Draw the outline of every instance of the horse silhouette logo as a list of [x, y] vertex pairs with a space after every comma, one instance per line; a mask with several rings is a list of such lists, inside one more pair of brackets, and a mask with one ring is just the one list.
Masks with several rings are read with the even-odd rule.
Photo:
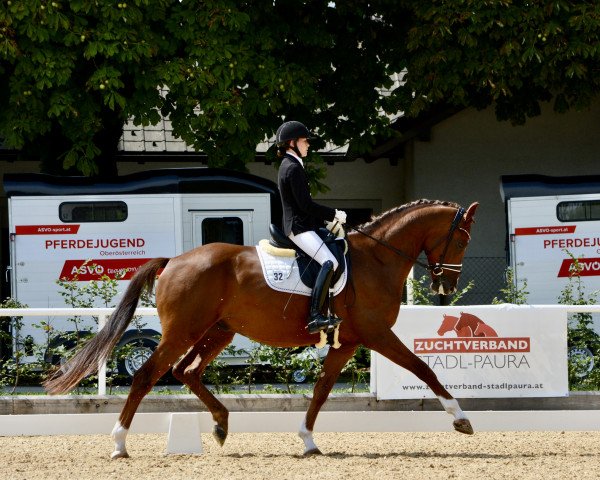
[[444, 314], [442, 323], [437, 332], [439, 336], [443, 336], [448, 332], [454, 331], [457, 337], [499, 337], [495, 330], [476, 316], [472, 314], [461, 312], [459, 317]]

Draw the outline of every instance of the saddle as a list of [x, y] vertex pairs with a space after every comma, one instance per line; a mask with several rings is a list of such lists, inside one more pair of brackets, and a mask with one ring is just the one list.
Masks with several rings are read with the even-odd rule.
[[[314, 288], [316, 278], [321, 268], [320, 264], [314, 260], [304, 252], [287, 237], [283, 233], [276, 225], [271, 224], [269, 228], [271, 237], [268, 243], [276, 248], [293, 249], [296, 253], [296, 259], [298, 266], [302, 283], [311, 289]], [[347, 268], [350, 274], [350, 268], [349, 257], [346, 256], [347, 250], [347, 243], [345, 238], [338, 238], [325, 228], [320, 228], [316, 232], [325, 244], [322, 248], [327, 247], [333, 254], [338, 262], [338, 267], [334, 273], [331, 281], [331, 285], [335, 285]]]

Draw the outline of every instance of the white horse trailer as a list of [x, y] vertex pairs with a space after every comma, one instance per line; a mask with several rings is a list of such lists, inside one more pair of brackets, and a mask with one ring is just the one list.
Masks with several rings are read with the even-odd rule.
[[574, 258], [578, 260], [580, 270], [579, 274], [588, 294], [600, 289], [600, 176], [551, 177], [538, 175], [501, 176], [501, 194], [506, 207], [509, 263], [514, 272], [517, 288], [527, 284], [528, 304], [555, 304], [568, 282], [574, 266]]
[[[4, 188], [8, 197], [9, 216], [10, 260], [9, 271], [12, 298], [30, 307], [65, 307], [64, 289], [57, 284], [57, 280], [73, 281], [80, 285], [107, 276], [118, 281], [119, 293], [112, 303], [117, 302], [135, 271], [149, 259], [157, 257], [173, 257], [200, 245], [219, 241], [245, 245], [256, 245], [260, 239], [269, 237], [269, 223], [280, 223], [281, 209], [277, 187], [273, 182], [252, 175], [220, 169], [194, 168], [149, 171], [105, 180], [76, 177], [56, 177], [40, 174], [8, 174], [4, 176]], [[132, 374], [146, 359], [158, 342], [159, 322], [156, 317], [144, 317], [123, 336], [120, 344], [135, 343], [130, 355], [119, 366], [120, 373]], [[39, 317], [24, 318], [20, 330], [13, 329], [13, 348], [25, 348], [27, 354], [32, 354], [32, 346], [47, 343], [48, 329], [39, 327]], [[45, 320], [53, 331], [72, 332], [75, 324], [62, 316]], [[249, 349], [252, 345], [247, 338], [236, 335], [233, 344], [237, 349]], [[243, 363], [244, 357], [226, 356], [219, 357], [229, 363]], [[91, 317], [76, 328], [94, 328]], [[25, 361], [35, 361], [34, 355], [26, 355]]]

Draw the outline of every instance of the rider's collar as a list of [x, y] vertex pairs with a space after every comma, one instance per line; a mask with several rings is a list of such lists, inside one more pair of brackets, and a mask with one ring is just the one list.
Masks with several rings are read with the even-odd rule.
[[287, 150], [286, 153], [287, 154], [293, 157], [300, 162], [300, 163], [304, 168], [304, 164], [302, 159], [292, 150]]

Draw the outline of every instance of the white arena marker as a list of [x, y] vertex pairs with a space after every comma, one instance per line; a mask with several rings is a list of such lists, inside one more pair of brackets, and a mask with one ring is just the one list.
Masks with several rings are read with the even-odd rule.
[[198, 413], [171, 413], [168, 435], [168, 440], [166, 454], [203, 454], [200, 424], [200, 418]]

